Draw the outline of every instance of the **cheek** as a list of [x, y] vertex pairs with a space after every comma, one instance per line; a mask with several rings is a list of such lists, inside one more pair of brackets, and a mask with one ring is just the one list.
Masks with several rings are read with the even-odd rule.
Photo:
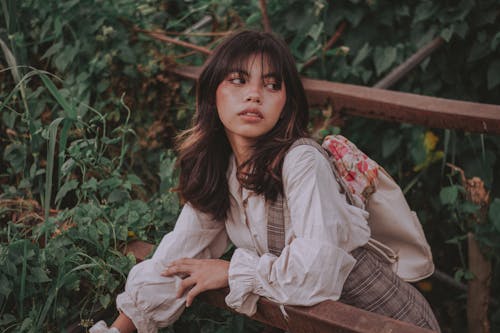
[[280, 116], [283, 111], [284, 107], [286, 103], [286, 92], [283, 92], [279, 99], [276, 100], [275, 107], [280, 110]]
[[215, 98], [216, 106], [218, 110], [222, 109], [227, 108], [227, 105], [231, 105], [232, 103], [232, 98], [234, 98], [233, 94], [226, 86], [225, 88], [223, 83], [221, 83], [217, 89], [216, 92]]

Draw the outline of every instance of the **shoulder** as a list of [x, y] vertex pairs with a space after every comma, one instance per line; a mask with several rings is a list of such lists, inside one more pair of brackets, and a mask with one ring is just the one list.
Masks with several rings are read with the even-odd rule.
[[284, 166], [288, 165], [293, 165], [296, 163], [301, 162], [305, 163], [322, 164], [328, 165], [330, 163], [322, 152], [324, 149], [318, 144], [314, 146], [310, 144], [294, 144], [290, 150], [287, 153], [284, 160]]
[[288, 151], [283, 164], [283, 171], [284, 181], [288, 178], [302, 177], [305, 176], [313, 176], [319, 173], [326, 173], [328, 174], [332, 172], [329, 160], [321, 153], [318, 149], [323, 149], [318, 144], [318, 148], [314, 146], [306, 144], [300, 144], [293, 147]]

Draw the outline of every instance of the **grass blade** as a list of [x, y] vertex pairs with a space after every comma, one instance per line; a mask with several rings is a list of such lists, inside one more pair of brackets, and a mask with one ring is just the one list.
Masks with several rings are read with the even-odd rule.
[[0, 47], [2, 50], [4, 54], [7, 63], [10, 69], [15, 82], [18, 83], [20, 80], [20, 76], [19, 71], [15, 57], [11, 51], [2, 39], [0, 37]]
[[58, 126], [65, 118], [60, 117], [54, 120], [49, 126], [49, 137], [47, 157], [46, 176], [45, 192], [44, 203], [44, 217], [46, 221], [49, 216], [50, 205], [52, 193], [52, 184], [54, 168], [54, 164], [55, 150], [57, 135]]
[[26, 111], [29, 112], [27, 100], [26, 95], [26, 91], [25, 87], [24, 82], [21, 81], [21, 77], [19, 71], [19, 67], [17, 63], [16, 59], [13, 53], [8, 47], [0, 37], [0, 47], [3, 52], [8, 65], [11, 71], [12, 76], [14, 80], [19, 86], [21, 94], [22, 101]]
[[68, 135], [68, 132], [72, 122], [68, 119], [65, 119], [63, 123], [63, 127], [60, 134], [59, 139], [59, 143], [58, 164], [58, 189], [60, 188], [62, 180], [62, 174], [61, 169], [64, 162], [65, 152]]
[[21, 278], [20, 293], [19, 297], [20, 315], [21, 318], [24, 318], [24, 307], [23, 302], [25, 294], [26, 277], [27, 273], [27, 240], [24, 241], [23, 254], [23, 260]]
[[483, 164], [486, 165], [486, 157], [485, 140], [485, 136], [484, 134], [480, 134], [481, 148]]
[[61, 107], [62, 107], [67, 118], [74, 120], [75, 120], [77, 119], [77, 115], [76, 110], [61, 94], [57, 88], [51, 80], [45, 74], [40, 72], [39, 75], [42, 80], [45, 86], [53, 96]]

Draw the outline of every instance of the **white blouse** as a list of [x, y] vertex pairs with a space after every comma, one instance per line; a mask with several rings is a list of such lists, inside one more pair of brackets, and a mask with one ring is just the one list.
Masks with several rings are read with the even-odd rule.
[[225, 224], [214, 221], [188, 204], [184, 206], [173, 231], [165, 236], [151, 259], [139, 263], [130, 271], [124, 292], [117, 297], [117, 308], [132, 319], [139, 333], [157, 332], [157, 327], [169, 326], [179, 317], [185, 307], [185, 296], [176, 299], [176, 293], [182, 281], [180, 277], [165, 277], [160, 275], [172, 261], [181, 258], [218, 258], [224, 253], [230, 240], [237, 248], [232, 257], [229, 270], [229, 283], [230, 291], [226, 298], [227, 305], [237, 311], [250, 316], [255, 313], [258, 297], [263, 296], [281, 304], [310, 306], [326, 300], [339, 300], [344, 282], [356, 262], [349, 253], [367, 242], [370, 236], [370, 231], [366, 220], [369, 213], [347, 203], [334, 178], [327, 160], [313, 146], [299, 145], [290, 151], [284, 159], [283, 176], [285, 195], [290, 211], [291, 221], [285, 234], [286, 245], [279, 257], [267, 252], [267, 215], [264, 197], [240, 187], [236, 177], [236, 164], [233, 156], [228, 169], [228, 180], [230, 195], [230, 210]]

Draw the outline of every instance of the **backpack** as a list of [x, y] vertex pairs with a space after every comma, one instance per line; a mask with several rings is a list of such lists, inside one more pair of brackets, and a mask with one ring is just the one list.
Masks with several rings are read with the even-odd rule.
[[[291, 149], [299, 145], [309, 145], [315, 147], [328, 160], [333, 173], [348, 203], [364, 209], [369, 213], [368, 224], [371, 230], [371, 238], [365, 246], [374, 251], [391, 264], [394, 272], [405, 281], [414, 282], [430, 276], [435, 271], [430, 247], [426, 240], [421, 224], [416, 214], [410, 208], [399, 186], [381, 166], [371, 159], [346, 138], [340, 135], [326, 137], [321, 146], [312, 139], [304, 138], [299, 139], [292, 144]], [[277, 200], [268, 204], [268, 221], [267, 230], [269, 252], [279, 256], [285, 245], [285, 228], [290, 219], [289, 212], [286, 201], [282, 196], [278, 196]]]

